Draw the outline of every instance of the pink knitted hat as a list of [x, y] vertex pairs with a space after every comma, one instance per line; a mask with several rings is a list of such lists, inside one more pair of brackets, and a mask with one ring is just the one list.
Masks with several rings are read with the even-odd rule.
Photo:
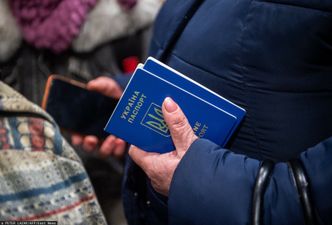
[[24, 37], [27, 42], [38, 48], [44, 48], [49, 49], [56, 53], [59, 53], [69, 48], [73, 39], [79, 34], [80, 27], [83, 23], [89, 11], [93, 8], [97, 1], [98, 0], [10, 0], [10, 5], [13, 13], [16, 18], [18, 23], [21, 28]]

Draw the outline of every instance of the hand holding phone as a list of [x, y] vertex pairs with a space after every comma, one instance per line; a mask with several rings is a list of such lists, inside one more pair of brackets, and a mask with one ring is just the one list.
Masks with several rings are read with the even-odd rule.
[[[126, 143], [125, 141], [114, 136], [110, 135], [104, 138], [104, 135], [93, 135], [96, 133], [92, 131], [84, 133], [73, 125], [73, 128], [69, 128], [73, 133], [71, 139], [73, 145], [81, 145], [84, 150], [89, 152], [95, 150], [99, 145], [98, 152], [102, 157], [107, 157], [111, 155], [118, 157], [122, 157], [125, 151]], [[86, 84], [78, 83], [75, 81], [55, 75], [55, 76], [49, 78], [48, 84], [45, 93], [43, 104], [44, 109], [48, 108], [47, 106], [52, 104], [47, 101], [53, 97], [50, 96], [51, 88], [54, 79], [62, 79], [64, 82], [71, 83], [71, 85], [78, 86], [84, 89], [83, 92], [89, 91], [93, 91], [111, 97], [116, 100], [120, 98], [123, 92], [120, 86], [112, 79], [108, 77], [98, 77], [97, 79], [93, 80]], [[54, 106], [50, 106], [49, 110], [52, 111], [57, 108], [62, 107], [66, 107], [68, 100], [66, 100], [60, 104], [54, 99], [53, 101], [57, 102]], [[56, 92], [62, 92], [62, 97], [71, 98], [76, 98], [71, 94], [65, 95], [65, 90], [61, 91], [63, 89], [61, 88]], [[62, 127], [70, 127], [65, 124], [63, 124], [61, 118], [58, 123], [62, 124]], [[106, 119], [107, 121], [109, 116], [112, 111], [106, 113]], [[98, 128], [98, 130], [103, 130], [104, 125], [107, 124], [102, 121], [102, 129]], [[70, 111], [65, 114], [69, 115], [74, 114], [69, 110]], [[78, 117], [73, 121], [79, 121], [81, 118]], [[56, 86], [52, 88], [56, 89], [57, 84]], [[82, 90], [77, 91], [82, 93]], [[91, 95], [86, 93], [85, 95]], [[76, 105], [70, 105], [73, 107]]]
[[[99, 138], [104, 138], [108, 136], [108, 134], [102, 130], [107, 122], [109, 117], [116, 106], [118, 99], [109, 97], [98, 92], [89, 90], [86, 84], [58, 75], [52, 75], [48, 79], [43, 100], [42, 107], [53, 117], [60, 127], [75, 133], [86, 135], [93, 135]], [[104, 92], [111, 91], [107, 89], [107, 85], [103, 86], [97, 85], [99, 89], [104, 89]]]
[[[123, 156], [126, 146], [126, 142], [123, 140], [112, 135], [108, 136], [106, 139], [101, 141], [97, 139], [97, 137], [89, 135], [90, 136], [84, 136], [76, 134], [72, 136], [72, 144], [75, 140], [77, 145], [82, 145], [84, 150], [89, 151], [96, 149], [97, 146], [100, 145], [98, 153], [103, 157], [107, 157], [111, 155], [119, 158]], [[91, 81], [87, 85], [87, 89], [99, 92], [108, 96], [113, 97], [117, 99], [121, 97], [123, 90], [116, 81], [108, 77], [101, 76]]]

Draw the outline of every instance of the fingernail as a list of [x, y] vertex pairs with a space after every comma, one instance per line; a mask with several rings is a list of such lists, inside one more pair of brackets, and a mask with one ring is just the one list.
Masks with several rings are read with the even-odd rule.
[[165, 107], [165, 108], [167, 111], [167, 112], [171, 113], [175, 111], [176, 111], [177, 107], [178, 107], [176, 103], [169, 97], [166, 97], [164, 101]]

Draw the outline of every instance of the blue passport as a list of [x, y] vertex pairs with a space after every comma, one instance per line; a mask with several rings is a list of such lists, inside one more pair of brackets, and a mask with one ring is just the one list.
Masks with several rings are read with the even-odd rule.
[[[189, 80], [182, 75], [179, 77], [178, 73], [154, 59], [149, 58], [144, 66], [140, 65], [135, 71], [109, 121], [104, 130], [110, 133], [125, 140], [129, 143], [137, 146], [146, 151], [163, 153], [171, 151], [175, 149], [170, 134], [169, 130], [163, 118], [161, 107], [162, 103], [166, 97], [170, 97], [177, 102], [187, 117], [190, 124], [197, 136], [208, 139], [222, 146], [224, 146], [238, 125], [245, 112], [244, 110], [218, 95], [193, 81]], [[169, 70], [173, 75], [166, 75]], [[151, 66], [152, 60], [155, 66]], [[244, 113], [240, 115], [239, 110]]]
[[164, 64], [152, 57], [149, 57], [146, 61], [143, 67], [146, 70], [154, 74], [158, 74], [159, 77], [167, 80], [171, 80], [173, 84], [181, 87], [186, 90], [188, 90], [195, 95], [199, 96], [204, 99], [205, 99], [210, 103], [228, 112], [233, 115], [237, 118], [236, 123], [232, 130], [229, 134], [227, 141], [228, 141], [241, 122], [245, 115], [246, 111], [242, 108], [207, 88], [165, 64]]

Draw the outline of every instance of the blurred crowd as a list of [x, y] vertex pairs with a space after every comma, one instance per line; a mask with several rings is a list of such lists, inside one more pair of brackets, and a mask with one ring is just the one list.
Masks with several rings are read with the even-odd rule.
[[[139, 61], [143, 61], [146, 57], [151, 34], [151, 26], [162, 4], [161, 0], [33, 0], [29, 1], [21, 0], [0, 0], [0, 80], [14, 88], [30, 101], [40, 105], [42, 100], [47, 79], [52, 74], [58, 74], [84, 82], [89, 81], [100, 76], [112, 77], [116, 75], [131, 73]], [[76, 151], [83, 162], [92, 182], [105, 216], [109, 224], [125, 224], [120, 197], [120, 189], [123, 171], [123, 159], [116, 159], [108, 157], [102, 157], [96, 152], [92, 153], [84, 151], [81, 146], [76, 146]], [[64, 133], [70, 142], [72, 134]]]
[[151, 25], [161, 5], [161, 1], [155, 0], [124, 1], [108, 0], [75, 1], [69, 0], [29, 1], [21, 1], [17, 0], [11, 1], [4, 0], [0, 2], [0, 39], [0, 45], [1, 79], [22, 93], [33, 102], [40, 103], [44, 89], [45, 80], [49, 74], [62, 74], [83, 81], [88, 81], [98, 76], [119, 74], [127, 69], [121, 64], [126, 57], [134, 56], [141, 60], [146, 57]]

